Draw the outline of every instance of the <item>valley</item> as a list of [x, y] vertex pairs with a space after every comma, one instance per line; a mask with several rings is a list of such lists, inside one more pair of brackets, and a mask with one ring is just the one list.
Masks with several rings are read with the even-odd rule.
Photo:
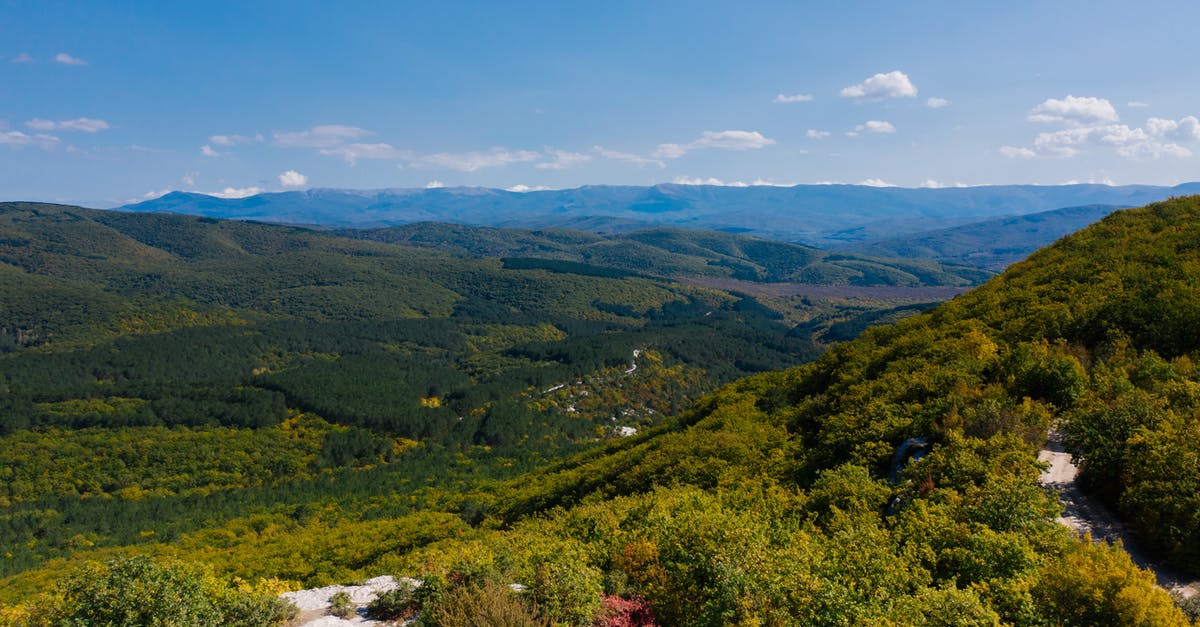
[[[1149, 552], [1185, 573], [1195, 547], [1173, 500], [1190, 498], [1195, 475], [1141, 462], [1188, 449], [1192, 344], [1175, 326], [1191, 318], [1188, 240], [1198, 203], [1192, 197], [1116, 214], [935, 308], [912, 300], [962, 291], [962, 286], [862, 285], [794, 286], [698, 276], [673, 279], [568, 259], [510, 263], [284, 227], [38, 205], [5, 205], [2, 262], [9, 311], [3, 372], [5, 590], [9, 604], [54, 584], [75, 560], [138, 554], [166, 563], [181, 559], [281, 591], [391, 574], [431, 581], [521, 582], [568, 623], [580, 620], [608, 598], [644, 599], [662, 621], [676, 624], [759, 617], [802, 622], [928, 616], [934, 606], [907, 601], [937, 595], [977, 622], [1018, 622], [1022, 613], [1078, 612], [1079, 620], [1125, 609], [1071, 605], [1106, 584], [1163, 622], [1176, 610], [1118, 549], [1080, 543], [1054, 522], [1059, 505], [1038, 487], [1038, 452], [1054, 424], [1079, 461], [1079, 486], [1115, 507]], [[933, 440], [932, 452], [891, 484], [882, 480], [897, 442], [917, 435]], [[1107, 496], [1094, 481], [1116, 471], [1129, 480]], [[772, 579], [813, 582], [803, 591], [773, 587]], [[1143, 492], [1165, 480], [1178, 482], [1178, 490]], [[786, 322], [804, 307], [811, 316], [800, 324]], [[1132, 293], [1115, 286], [1140, 275]], [[1138, 457], [1102, 457], [1134, 447]], [[1165, 320], [1138, 312], [1176, 310]], [[86, 313], [62, 304], [88, 302]]]

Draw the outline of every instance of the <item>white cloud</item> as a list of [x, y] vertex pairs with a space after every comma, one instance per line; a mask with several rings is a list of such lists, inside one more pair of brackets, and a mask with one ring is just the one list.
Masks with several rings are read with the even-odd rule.
[[256, 187], [236, 188], [226, 187], [223, 191], [210, 193], [207, 195], [228, 199], [236, 199], [243, 198], [259, 194], [264, 191], [262, 188]]
[[273, 134], [275, 144], [284, 147], [297, 147], [330, 148], [372, 135], [371, 131], [357, 127], [344, 125], [317, 125], [303, 131], [287, 132], [277, 132]]
[[947, 183], [943, 183], [931, 178], [927, 178], [918, 187], [931, 189], [956, 188], [963, 188], [968, 187], [965, 183], [957, 182], [951, 184]]
[[518, 184], [505, 189], [506, 191], [518, 193], [523, 193], [535, 191], [543, 191], [551, 189], [545, 186], [530, 186], [522, 184]]
[[878, 73], [859, 84], [841, 89], [840, 96], [844, 98], [852, 98], [878, 100], [887, 98], [914, 97], [918, 94], [917, 88], [913, 85], [908, 76], [899, 70], [886, 73]]
[[873, 187], [896, 187], [896, 185], [878, 178], [868, 178], [858, 183], [858, 185]]
[[740, 181], [728, 182], [712, 177], [707, 178], [680, 176], [675, 178], [672, 182], [678, 185], [701, 186], [719, 186], [742, 187], [748, 187], [746, 183]]
[[743, 181], [726, 181], [713, 177], [706, 178], [683, 176], [677, 176], [672, 182], [678, 185], [709, 186], [742, 187], [760, 186], [783, 187], [789, 187], [794, 185], [794, 183], [779, 183], [759, 178], [748, 183]]
[[[302, 131], [273, 132], [273, 142], [276, 146], [291, 147], [317, 148], [320, 154], [338, 157], [353, 165], [360, 159], [395, 159], [407, 157], [408, 153], [399, 150], [387, 143], [368, 143], [352, 141], [374, 135], [371, 131], [359, 127], [344, 125], [317, 125]], [[211, 138], [216, 143], [227, 145], [260, 140], [262, 135], [256, 135], [252, 138], [235, 135], [222, 135]]]
[[15, 57], [11, 59], [11, 63], [30, 63], [35, 61], [34, 57], [33, 57], [26, 52], [22, 52]]
[[1200, 119], [1194, 116], [1187, 116], [1178, 120], [1174, 120], [1151, 117], [1146, 122], [1147, 131], [1153, 136], [1178, 141], [1200, 141]]
[[278, 177], [280, 185], [286, 188], [291, 188], [302, 187], [306, 185], [308, 180], [308, 177], [294, 170], [289, 170], [280, 174]]
[[652, 154], [652, 156], [660, 158], [671, 159], [679, 158], [688, 152], [689, 146], [678, 144], [660, 144]]
[[209, 139], [212, 144], [228, 147], [253, 142], [260, 142], [264, 140], [263, 134], [257, 134], [253, 136], [246, 136], [235, 134], [229, 135], [212, 135]]
[[1156, 159], [1165, 156], [1181, 158], [1189, 157], [1193, 154], [1190, 149], [1175, 143], [1152, 141], [1145, 141], [1119, 147], [1116, 152], [1124, 157], [1134, 159], [1146, 156]]
[[607, 159], [621, 161], [641, 166], [646, 165], [656, 165], [661, 168], [666, 166], [661, 160], [648, 158], [635, 154], [608, 149], [602, 146], [597, 145], [592, 147], [592, 151]]
[[319, 149], [320, 154], [339, 157], [354, 166], [359, 159], [393, 159], [401, 157], [405, 154], [388, 144], [384, 143], [352, 143]]
[[227, 153], [222, 153], [217, 151], [210, 146], [206, 144], [201, 146], [200, 149], [201, 154], [206, 157], [216, 158], [219, 157], [226, 156]]
[[195, 172], [189, 172], [182, 176], [181, 180], [186, 186], [191, 187], [195, 187], [195, 181], [199, 174]]
[[563, 170], [576, 164], [590, 161], [594, 158], [587, 154], [558, 150], [552, 150], [548, 149], [547, 154], [554, 160], [545, 162], [537, 163], [535, 167], [541, 169]]
[[815, 98], [810, 94], [801, 94], [787, 95], [780, 93], [773, 100], [774, 103], [786, 104], [806, 102], [810, 102]]
[[424, 156], [413, 159], [413, 165], [427, 165], [468, 172], [476, 171], [483, 168], [500, 167], [514, 164], [534, 161], [539, 158], [539, 153], [523, 150], [511, 151], [502, 147], [495, 147], [487, 151], [474, 151], [463, 153], [438, 153]]
[[745, 150], [758, 149], [776, 143], [773, 139], [768, 138], [756, 131], [733, 130], [717, 131], [705, 131], [700, 138], [686, 144], [676, 144], [672, 143], [660, 144], [651, 155], [657, 158], [673, 159], [681, 157], [691, 151], [701, 149]]
[[948, 106], [953, 103], [948, 100], [943, 98], [935, 97], [927, 98], [926, 105], [930, 108], [936, 109], [941, 108]]
[[[148, 191], [141, 196], [141, 200], [147, 200], [157, 198], [165, 195], [175, 190], [168, 188], [160, 190], [152, 190]], [[131, 199], [134, 200], [139, 200], [137, 199]]]
[[1072, 179], [1070, 180], [1064, 181], [1059, 185], [1068, 185], [1091, 184], [1098, 185], [1115, 186], [1116, 184], [1110, 177], [1104, 177], [1099, 179], [1093, 178], [1085, 180]]
[[1164, 157], [1186, 158], [1192, 155], [1193, 151], [1183, 144], [1200, 141], [1200, 121], [1194, 116], [1187, 116], [1177, 120], [1154, 118], [1147, 119], [1145, 128], [1133, 127], [1123, 124], [1103, 124], [1083, 125], [1066, 117], [1062, 121], [1066, 128], [1060, 130], [1038, 133], [1031, 148], [1021, 148], [1005, 146], [1000, 149], [1005, 156], [1025, 158], [1042, 157], [1070, 158], [1091, 147], [1111, 147], [1122, 157], [1133, 159], [1147, 157], [1156, 159]]
[[76, 131], [90, 133], [94, 133], [111, 128], [109, 124], [103, 120], [82, 117], [70, 120], [56, 121], [35, 118], [27, 121], [26, 126], [32, 129], [42, 131], [60, 130], [61, 131]]
[[87, 61], [80, 58], [74, 57], [64, 52], [61, 52], [55, 55], [54, 60], [60, 64], [71, 65], [87, 65]]
[[1119, 118], [1112, 104], [1106, 99], [1094, 97], [1077, 97], [1069, 95], [1063, 99], [1047, 99], [1032, 110], [1028, 116], [1028, 120], [1035, 122], [1052, 123], [1060, 123], [1070, 126], [1080, 126], [1101, 123], [1116, 122]]
[[861, 132], [882, 133], [893, 133], [897, 131], [891, 123], [886, 121], [869, 120], [864, 123], [856, 126], [855, 131]]
[[50, 135], [40, 133], [31, 135], [18, 131], [10, 131], [8, 132], [0, 132], [0, 145], [5, 145], [16, 147], [33, 146], [44, 149], [49, 149], [59, 145], [60, 141], [57, 137]]
[[425, 189], [433, 189], [444, 188], [445, 184], [441, 181], [437, 180], [432, 180], [425, 185]]
[[1145, 108], [1150, 106], [1149, 103], [1142, 101], [1129, 101], [1126, 106], [1132, 108]]
[[830, 136], [831, 132], [813, 129], [810, 129], [806, 131], [806, 137], [813, 139], [822, 139]]

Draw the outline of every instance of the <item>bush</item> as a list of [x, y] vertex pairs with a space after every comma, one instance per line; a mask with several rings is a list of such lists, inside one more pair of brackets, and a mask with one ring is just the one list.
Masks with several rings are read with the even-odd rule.
[[356, 606], [348, 593], [344, 592], [337, 592], [329, 598], [329, 614], [340, 618], [347, 619], [352, 618], [356, 613]]
[[135, 625], [157, 627], [253, 626], [258, 627], [280, 625], [294, 614], [294, 606], [274, 596], [238, 590], [201, 569], [184, 564], [160, 563], [143, 556], [115, 559], [103, 564], [87, 563], [65, 579], [57, 588], [57, 597], [31, 625]]
[[636, 594], [627, 599], [616, 595], [606, 595], [603, 600], [601, 609], [594, 623], [595, 627], [655, 627], [656, 623], [654, 615], [645, 599]]
[[380, 594], [368, 604], [366, 611], [367, 618], [378, 620], [395, 620], [409, 617], [416, 613], [421, 608], [418, 604], [419, 599], [415, 598], [413, 585], [401, 579], [397, 588]]
[[590, 623], [598, 612], [603, 591], [602, 574], [595, 569], [583, 564], [555, 560], [541, 563], [536, 568], [532, 594], [534, 601], [542, 614], [556, 623], [571, 625], [584, 625]]
[[448, 590], [440, 599], [427, 605], [422, 614], [423, 622], [432, 627], [539, 627], [551, 625], [550, 621], [539, 617], [523, 603], [514, 592], [505, 585], [494, 582], [482, 585], [469, 584]]

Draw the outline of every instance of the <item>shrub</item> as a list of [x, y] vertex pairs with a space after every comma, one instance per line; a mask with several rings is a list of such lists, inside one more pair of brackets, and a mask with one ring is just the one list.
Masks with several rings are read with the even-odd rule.
[[606, 595], [603, 600], [601, 609], [594, 623], [595, 627], [656, 627], [655, 618], [646, 600], [639, 595], [633, 595], [628, 599], [615, 595]]
[[349, 594], [343, 591], [336, 593], [329, 598], [329, 614], [340, 618], [347, 619], [353, 617], [356, 613], [356, 607]]
[[573, 564], [555, 560], [537, 565], [532, 592], [533, 599], [542, 614], [556, 623], [571, 625], [581, 625], [588, 624], [598, 612], [603, 589], [601, 572], [584, 564]]
[[376, 620], [394, 620], [409, 617], [419, 611], [418, 599], [414, 596], [414, 587], [408, 581], [400, 580], [397, 588], [380, 594], [368, 604], [366, 611], [367, 617]]
[[88, 562], [65, 579], [56, 589], [57, 596], [30, 625], [136, 625], [154, 627], [190, 627], [221, 626], [258, 627], [280, 625], [294, 614], [295, 606], [275, 596], [238, 590], [201, 569], [184, 564], [157, 562], [145, 556], [114, 559], [103, 564]]
[[469, 584], [448, 590], [440, 599], [427, 605], [422, 613], [423, 622], [432, 627], [539, 627], [551, 625], [550, 621], [539, 617], [523, 603], [521, 599], [505, 585], [493, 582], [482, 585]]

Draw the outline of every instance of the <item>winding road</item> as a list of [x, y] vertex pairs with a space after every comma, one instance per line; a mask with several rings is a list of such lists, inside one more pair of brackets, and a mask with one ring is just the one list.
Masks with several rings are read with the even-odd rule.
[[1200, 581], [1191, 580], [1152, 560], [1133, 536], [1104, 505], [1085, 495], [1077, 486], [1075, 482], [1078, 470], [1071, 460], [1071, 456], [1064, 448], [1059, 434], [1053, 432], [1047, 444], [1039, 453], [1038, 460], [1049, 465], [1040, 478], [1041, 483], [1057, 492], [1065, 510], [1056, 520], [1079, 534], [1090, 533], [1094, 541], [1102, 540], [1112, 543], [1119, 540], [1136, 564], [1154, 573], [1161, 587], [1185, 599], [1200, 594]]

